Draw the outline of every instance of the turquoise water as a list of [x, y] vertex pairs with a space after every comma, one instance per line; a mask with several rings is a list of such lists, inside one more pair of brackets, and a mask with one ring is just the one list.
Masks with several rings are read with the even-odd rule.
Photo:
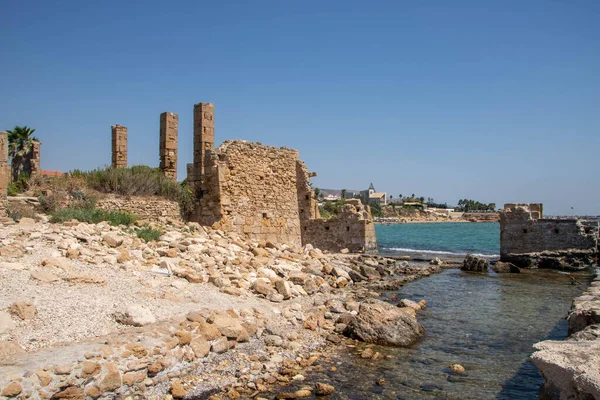
[[[520, 274], [470, 273], [455, 269], [449, 269], [406, 285], [397, 291], [382, 293], [382, 299], [401, 298], [427, 301], [427, 309], [418, 313], [418, 319], [425, 326], [426, 334], [421, 340], [407, 348], [375, 345], [375, 349], [388, 357], [378, 361], [364, 360], [358, 354], [366, 345], [361, 343], [358, 349], [349, 348], [340, 352], [324, 370], [310, 375], [310, 380], [327, 382], [335, 386], [336, 392], [328, 398], [341, 400], [394, 399], [418, 400], [423, 399], [501, 399], [536, 399], [543, 379], [529, 358], [534, 343], [544, 340], [562, 340], [567, 334], [566, 316], [572, 299], [582, 293], [591, 278], [590, 271], [572, 274], [580, 284], [572, 285], [569, 276], [550, 270], [524, 271]], [[424, 224], [376, 225], [376, 231], [380, 253], [387, 255], [436, 256], [461, 259], [467, 253], [485, 255], [491, 257], [499, 255], [499, 223], [428, 223]], [[453, 375], [447, 367], [458, 362], [466, 368], [467, 376]], [[336, 372], [331, 371], [330, 366], [336, 366]], [[310, 383], [305, 381], [295, 386]]]
[[499, 223], [437, 223], [378, 225], [375, 226], [379, 251], [383, 255], [405, 255], [429, 257], [442, 256], [463, 256], [468, 253], [493, 257], [498, 257], [500, 248], [500, 230]]
[[[569, 277], [555, 271], [545, 270], [519, 274], [476, 274], [450, 269], [409, 284], [398, 291], [384, 293], [384, 299], [393, 294], [400, 298], [416, 300], [427, 299], [427, 309], [418, 313], [418, 319], [426, 328], [426, 335], [411, 347], [375, 346], [375, 350], [390, 357], [379, 361], [363, 360], [354, 349], [342, 351], [334, 361], [337, 371], [311, 375], [311, 380], [328, 382], [336, 387], [336, 393], [329, 399], [404, 399], [408, 400], [429, 399], [502, 399], [536, 399], [543, 380], [534, 364], [529, 359], [533, 344], [544, 339], [561, 340], [566, 336], [568, 327], [565, 318], [572, 298], [581, 294], [590, 279], [589, 274], [579, 273], [575, 275], [581, 285], [571, 286]], [[466, 368], [467, 376], [453, 375], [447, 367], [458, 362]], [[383, 386], [378, 383], [382, 377], [386, 382]]]

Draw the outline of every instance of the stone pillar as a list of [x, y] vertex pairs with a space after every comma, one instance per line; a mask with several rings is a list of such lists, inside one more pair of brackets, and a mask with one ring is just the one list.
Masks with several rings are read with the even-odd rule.
[[178, 143], [178, 115], [170, 112], [165, 112], [160, 115], [160, 168], [164, 176], [170, 179], [177, 180], [177, 165]]
[[8, 150], [8, 134], [5, 132], [0, 132], [0, 210], [4, 211], [6, 202], [7, 190], [8, 184], [10, 180], [10, 172]]
[[112, 168], [127, 168], [127, 127], [118, 124], [111, 127], [112, 131]]
[[187, 175], [186, 175], [188, 182], [188, 184], [192, 184], [194, 180], [193, 173], [193, 169], [194, 165], [193, 163], [189, 163], [187, 164], [186, 165], [186, 171]]
[[37, 176], [41, 176], [40, 156], [40, 152], [41, 142], [37, 141], [32, 141], [31, 157], [30, 161], [31, 173], [31, 177]]
[[193, 180], [195, 183], [199, 183], [204, 173], [205, 152], [214, 148], [214, 105], [210, 103], [199, 103], [194, 105], [194, 133]]

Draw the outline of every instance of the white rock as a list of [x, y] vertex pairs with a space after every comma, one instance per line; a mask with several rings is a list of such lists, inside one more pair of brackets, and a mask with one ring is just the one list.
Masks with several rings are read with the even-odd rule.
[[17, 326], [16, 325], [9, 314], [5, 312], [0, 312], [0, 334], [13, 329]]
[[115, 320], [118, 322], [126, 325], [137, 326], [137, 327], [147, 325], [156, 322], [156, 319], [150, 310], [143, 306], [137, 304], [133, 304], [127, 306], [123, 311], [115, 313]]

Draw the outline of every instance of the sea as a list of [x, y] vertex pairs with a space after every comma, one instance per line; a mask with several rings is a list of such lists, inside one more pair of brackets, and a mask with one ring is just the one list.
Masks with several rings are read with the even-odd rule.
[[[577, 284], [573, 285], [568, 275], [552, 270], [523, 271], [519, 274], [471, 273], [455, 269], [446, 269], [441, 273], [409, 283], [397, 291], [383, 292], [381, 298], [391, 302], [395, 299], [427, 300], [427, 308], [417, 313], [418, 321], [424, 325], [426, 332], [423, 338], [408, 348], [362, 344], [341, 350], [321, 372], [311, 373], [309, 379], [314, 382], [327, 382], [337, 389], [330, 399], [537, 399], [543, 380], [534, 364], [530, 360], [533, 344], [545, 340], [561, 340], [566, 337], [568, 327], [565, 319], [572, 300], [585, 290], [593, 276], [592, 270], [572, 274]], [[460, 258], [469, 253], [497, 259], [499, 252], [499, 225], [495, 223], [427, 223], [419, 224], [377, 225], [376, 230], [380, 253], [386, 255], [408, 255], [420, 257]], [[377, 361], [361, 359], [360, 352], [369, 345], [387, 357]], [[448, 367], [456, 362], [466, 368], [466, 376], [454, 375]]]
[[500, 251], [500, 227], [498, 222], [491, 223], [432, 223], [375, 225], [377, 240], [380, 254], [390, 256], [407, 255], [418, 258], [448, 257], [452, 258], [463, 257], [468, 253], [475, 255], [498, 259]]

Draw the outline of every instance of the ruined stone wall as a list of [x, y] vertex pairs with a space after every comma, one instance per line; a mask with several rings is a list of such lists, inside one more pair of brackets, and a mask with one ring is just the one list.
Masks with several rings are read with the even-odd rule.
[[302, 229], [302, 238], [303, 244], [310, 244], [322, 250], [326, 250], [336, 252], [346, 248], [351, 252], [375, 252], [377, 249], [377, 245], [374, 226], [369, 209], [361, 203], [359, 199], [350, 199], [343, 207], [337, 218], [325, 219], [313, 219], [304, 222]]
[[540, 218], [542, 210], [541, 205], [535, 205], [532, 210], [526, 205], [508, 206], [500, 214], [500, 223], [501, 231], [500, 236], [501, 256], [506, 256], [512, 254], [520, 254], [547, 251], [576, 250], [592, 250], [597, 248], [597, 229], [593, 229], [576, 219], [544, 219]]
[[112, 168], [127, 168], [127, 128], [124, 126], [118, 124], [111, 127], [112, 137]]
[[204, 174], [206, 151], [214, 149], [214, 105], [210, 103], [199, 103], [194, 106], [194, 128], [193, 132], [194, 136], [193, 150], [194, 148], [193, 161], [193, 177], [192, 182], [200, 182]]
[[40, 156], [40, 152], [41, 144], [39, 141], [32, 141], [31, 155], [30, 162], [31, 177], [37, 176], [41, 176]]
[[159, 144], [160, 168], [164, 176], [173, 180], [177, 180], [177, 167], [178, 145], [178, 115], [170, 112], [165, 112], [160, 115], [160, 135]]
[[108, 211], [118, 211], [131, 213], [149, 221], [160, 222], [166, 222], [169, 220], [181, 221], [180, 208], [178, 202], [156, 197], [137, 197], [125, 198], [117, 196], [111, 196], [98, 200], [96, 207]]
[[219, 228], [228, 231], [236, 232], [256, 241], [267, 240], [278, 243], [301, 244], [301, 239], [297, 179], [297, 171], [299, 156], [297, 151], [285, 148], [277, 148], [244, 141], [226, 141], [219, 148], [206, 153], [207, 157], [202, 186], [202, 195], [197, 213], [192, 219], [204, 225], [211, 225], [218, 221]]
[[5, 132], [0, 132], [0, 217], [3, 216], [6, 206], [7, 188], [10, 181], [10, 172], [8, 150], [8, 134]]

